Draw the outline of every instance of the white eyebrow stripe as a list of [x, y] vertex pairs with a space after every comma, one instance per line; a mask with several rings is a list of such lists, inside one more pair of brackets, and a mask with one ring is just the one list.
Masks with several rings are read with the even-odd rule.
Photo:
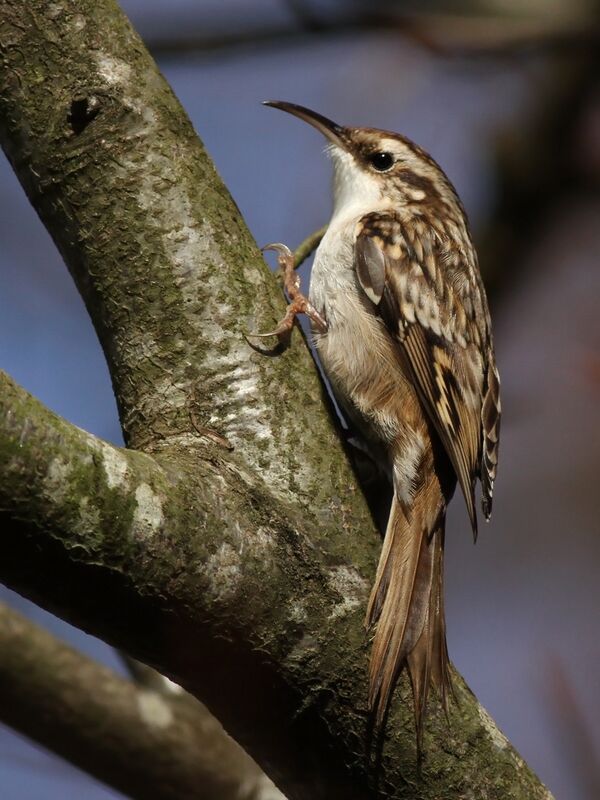
[[398, 152], [398, 147], [399, 141], [392, 139], [382, 139], [380, 145], [381, 143], [381, 150], [393, 152]]

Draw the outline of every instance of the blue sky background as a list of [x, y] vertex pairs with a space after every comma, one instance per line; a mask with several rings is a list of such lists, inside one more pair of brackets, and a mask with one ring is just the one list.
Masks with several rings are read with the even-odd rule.
[[[532, 247], [525, 271], [494, 311], [497, 347], [503, 382], [503, 440], [494, 518], [473, 548], [461, 500], [453, 504], [447, 540], [447, 612], [450, 656], [506, 734], [559, 799], [592, 800], [582, 766], [569, 750], [555, 686], [555, 664], [560, 665], [574, 693], [597, 756], [600, 739], [599, 645], [598, 634], [600, 540], [597, 520], [600, 459], [597, 414], [600, 386], [597, 357], [600, 335], [598, 316], [600, 240], [598, 195], [587, 195], [558, 207]], [[494, 152], [499, 136], [521, 136], [521, 126], [548, 78], [548, 64], [542, 59], [488, 61], [438, 58], [396, 35], [366, 33], [254, 46], [166, 59], [159, 64], [184, 105], [259, 243], [280, 240], [293, 246], [326, 221], [330, 208], [329, 169], [318, 134], [298, 121], [260, 105], [262, 99], [283, 99], [308, 105], [340, 122], [401, 130], [431, 152], [457, 186], [477, 232], [487, 223], [496, 187]], [[73, 422], [113, 442], [122, 442], [106, 364], [85, 310], [65, 268], [5, 160], [0, 159], [0, 366], [40, 399]], [[213, 34], [290, 23], [291, 13], [281, 2], [128, 0], [121, 4], [147, 39]], [[4, 728], [0, 730], [0, 794], [12, 800], [52, 800], [69, 794], [94, 800], [119, 796]], [[0, 596], [80, 648], [120, 670], [120, 664], [110, 649], [0, 587]], [[332, 1], [312, 5], [334, 15], [343, 5]]]

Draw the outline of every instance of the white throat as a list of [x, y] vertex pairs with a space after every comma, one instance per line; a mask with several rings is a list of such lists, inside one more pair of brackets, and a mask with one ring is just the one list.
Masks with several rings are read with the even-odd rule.
[[333, 185], [334, 208], [330, 225], [336, 225], [340, 222], [354, 218], [358, 218], [369, 212], [377, 210], [384, 205], [381, 183], [373, 176], [369, 174], [359, 167], [352, 156], [340, 147], [334, 145], [329, 148], [329, 152], [332, 158], [334, 171]]

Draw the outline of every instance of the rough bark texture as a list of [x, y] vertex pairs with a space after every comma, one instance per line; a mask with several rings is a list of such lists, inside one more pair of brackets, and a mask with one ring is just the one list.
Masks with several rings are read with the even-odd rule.
[[[81, 292], [106, 353], [129, 451], [119, 450], [67, 425], [4, 377], [0, 397], [0, 578], [17, 591], [167, 674], [203, 701], [293, 800], [336, 798], [545, 798], [549, 796], [457, 676], [459, 705], [451, 708], [450, 723], [434, 708], [429, 721], [423, 775], [417, 776], [411, 703], [405, 680], [401, 682], [383, 741], [372, 740], [366, 706], [368, 646], [361, 621], [381, 542], [337, 436], [311, 356], [296, 332], [291, 347], [270, 358], [249, 347], [243, 330], [268, 329], [284, 310], [279, 290], [184, 113], [135, 33], [112, 0], [0, 1], [0, 139], [29, 197], [53, 236]], [[206, 428], [227, 439], [233, 450], [222, 447]]]
[[138, 686], [77, 652], [9, 608], [0, 604], [0, 719], [127, 795], [142, 800], [188, 800], [201, 794], [203, 800], [285, 800], [276, 789], [198, 701], [189, 702], [189, 696], [162, 693]]

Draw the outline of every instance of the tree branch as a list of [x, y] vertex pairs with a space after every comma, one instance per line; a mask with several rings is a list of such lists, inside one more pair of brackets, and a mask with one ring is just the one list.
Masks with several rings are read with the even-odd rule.
[[129, 796], [143, 800], [186, 800], [200, 795], [204, 800], [260, 800], [283, 798], [250, 759], [199, 702], [138, 687], [77, 652], [6, 606], [0, 604], [0, 719], [77, 766]]
[[[348, 626], [363, 639], [357, 608], [366, 596], [367, 582], [340, 559], [324, 564], [316, 545], [323, 534], [312, 520], [305, 520], [301, 512], [270, 496], [261, 479], [198, 448], [152, 456], [113, 447], [64, 422], [0, 373], [0, 548], [0, 568], [3, 581], [45, 607], [155, 667], [202, 699], [251, 751], [287, 775], [297, 793], [339, 784], [350, 797], [359, 796], [326, 744], [331, 737], [318, 713], [324, 691], [329, 697], [338, 678], [338, 650], [348, 639]], [[365, 679], [364, 649], [359, 646], [351, 659]], [[320, 662], [325, 669], [320, 675], [308, 666]], [[304, 743], [320, 739], [313, 753]], [[342, 633], [342, 642], [332, 633], [335, 628]]]
[[308, 236], [296, 249], [294, 253], [295, 268], [298, 268], [312, 253], [318, 246], [328, 227], [325, 225]]
[[[233, 204], [172, 93], [113, 0], [73, 0], [53, 5], [41, 0], [1, 0], [0, 138], [22, 183], [63, 254], [88, 307], [108, 358], [127, 442], [154, 455], [117, 450], [70, 429], [5, 378], [0, 396], [0, 468], [11, 480], [0, 482], [0, 576], [11, 587], [168, 675], [203, 701], [291, 798], [452, 798], [467, 793], [479, 798], [548, 798], [548, 794], [457, 677], [459, 704], [451, 710], [449, 729], [441, 711], [432, 711], [423, 776], [417, 776], [410, 691], [402, 679], [384, 740], [372, 742], [366, 700], [368, 649], [362, 622], [380, 541], [337, 437], [312, 360], [299, 335], [278, 358], [268, 358], [248, 347], [241, 330], [263, 329], [281, 315], [284, 301]], [[233, 453], [219, 445], [219, 436], [234, 444]], [[218, 436], [202, 436], [204, 427]]]
[[317, 39], [332, 41], [342, 38], [365, 35], [395, 36], [412, 42], [435, 55], [448, 58], [497, 59], [518, 59], [544, 54], [594, 52], [600, 41], [600, 31], [591, 13], [588, 20], [556, 21], [546, 17], [522, 18], [517, 15], [449, 13], [426, 11], [406, 16], [393, 10], [377, 9], [366, 3], [367, 11], [354, 10], [338, 15], [301, 17], [289, 24], [234, 29], [210, 36], [197, 35], [168, 38], [156, 36], [146, 43], [156, 59], [176, 59], [187, 53], [219, 53], [237, 51], [244, 48], [276, 50], [304, 45]]

